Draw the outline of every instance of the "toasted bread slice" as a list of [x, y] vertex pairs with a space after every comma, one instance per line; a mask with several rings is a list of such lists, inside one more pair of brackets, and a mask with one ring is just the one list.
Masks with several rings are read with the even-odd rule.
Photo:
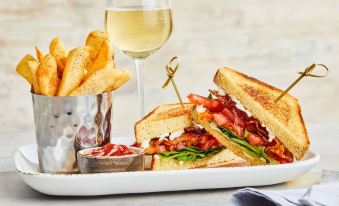
[[200, 119], [197, 112], [195, 110], [192, 115], [194, 121], [203, 126], [206, 131], [212, 135], [223, 145], [231, 151], [236, 155], [242, 158], [247, 161], [252, 165], [264, 165], [265, 161], [261, 159], [260, 158], [260, 157], [257, 158], [249, 156], [248, 154], [239, 148], [237, 144], [233, 142], [224, 136], [224, 134], [218, 130], [212, 127], [209, 121]]
[[160, 135], [164, 133], [170, 132], [174, 132], [180, 130], [184, 128], [190, 127], [193, 125], [191, 116], [194, 106], [193, 104], [184, 104], [185, 109], [182, 108], [181, 104], [167, 104], [165, 105], [161, 105], [156, 108], [146, 116], [135, 124], [135, 137], [137, 143], [142, 143], [146, 140], [151, 140], [151, 139]]
[[237, 156], [229, 150], [227, 149], [223, 149], [222, 151], [215, 155], [200, 160], [194, 161], [179, 161], [172, 159], [160, 159], [158, 155], [154, 156], [152, 164], [152, 170], [176, 170], [191, 169], [200, 168], [223, 167], [232, 167], [245, 166], [249, 166], [249, 163]]
[[[226, 94], [236, 97], [243, 105], [247, 110], [270, 130], [274, 133], [274, 134], [296, 158], [298, 160], [302, 158], [308, 149], [310, 144], [309, 139], [301, 113], [300, 107], [297, 99], [288, 94], [285, 95], [281, 100], [276, 103], [274, 101], [283, 91], [258, 80], [229, 68], [219, 68], [214, 77], [214, 82], [226, 92]], [[210, 131], [206, 128], [209, 133]]]

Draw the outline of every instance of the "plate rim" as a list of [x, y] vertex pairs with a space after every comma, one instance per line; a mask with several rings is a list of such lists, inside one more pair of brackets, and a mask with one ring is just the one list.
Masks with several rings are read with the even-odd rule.
[[65, 178], [72, 178], [95, 177], [120, 176], [140, 176], [165, 175], [191, 174], [202, 174], [206, 173], [233, 172], [263, 171], [272, 170], [278, 170], [285, 169], [293, 167], [304, 167], [312, 165], [316, 165], [320, 160], [320, 155], [316, 152], [309, 149], [306, 155], [310, 153], [311, 157], [308, 159], [286, 164], [270, 165], [247, 166], [241, 167], [231, 167], [209, 168], [203, 168], [180, 170], [175, 170], [153, 171], [144, 171], [126, 172], [104, 173], [79, 174], [56, 174], [36, 172], [37, 173], [30, 172], [26, 172], [18, 169], [18, 165], [16, 156], [20, 155], [25, 158], [23, 154], [22, 155], [19, 148], [26, 146], [32, 146], [37, 144], [29, 144], [20, 146], [13, 151], [12, 157], [15, 167], [17, 173], [21, 175], [28, 176], [42, 177]]

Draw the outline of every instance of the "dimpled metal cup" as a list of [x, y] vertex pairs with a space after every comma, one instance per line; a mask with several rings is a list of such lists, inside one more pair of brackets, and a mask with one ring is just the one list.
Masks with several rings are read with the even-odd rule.
[[78, 173], [79, 171], [76, 158], [76, 154], [79, 150], [94, 147], [103, 146], [110, 141], [111, 120], [112, 100], [112, 92], [97, 95], [87, 96], [45, 96], [32, 94], [36, 132], [36, 138], [38, 146], [38, 154], [40, 171], [44, 173]]

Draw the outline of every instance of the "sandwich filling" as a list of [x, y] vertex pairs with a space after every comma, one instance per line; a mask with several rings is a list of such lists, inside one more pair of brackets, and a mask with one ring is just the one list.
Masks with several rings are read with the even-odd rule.
[[202, 128], [198, 126], [194, 126], [187, 128], [182, 132], [177, 132], [169, 133], [165, 136], [166, 135], [160, 135], [163, 137], [155, 137], [150, 140], [147, 148], [145, 148], [145, 154], [152, 155], [158, 155], [162, 159], [174, 159], [180, 161], [195, 161], [209, 157], [214, 155], [226, 148], [222, 146], [217, 139], [208, 133]]
[[210, 94], [207, 98], [194, 94], [190, 94], [188, 97], [191, 103], [197, 105], [198, 118], [202, 120], [206, 120], [210, 122], [212, 128], [221, 132], [229, 139], [236, 144], [248, 155], [254, 158], [260, 158], [271, 164], [278, 163], [288, 163], [293, 162], [294, 158], [292, 153], [288, 151], [286, 147], [273, 135], [271, 131], [267, 128], [247, 110], [245, 108], [237, 99], [228, 95], [223, 92], [219, 92], [214, 90], [209, 90]]

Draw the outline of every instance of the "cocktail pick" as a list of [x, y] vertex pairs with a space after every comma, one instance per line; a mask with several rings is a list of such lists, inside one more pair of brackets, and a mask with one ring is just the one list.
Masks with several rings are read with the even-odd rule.
[[[317, 64], [313, 63], [313, 64], [307, 67], [304, 71], [305, 72], [298, 72], [298, 74], [300, 74], [299, 78], [294, 81], [274, 102], [276, 103], [289, 91], [299, 82], [305, 77], [310, 77], [321, 78], [327, 76], [329, 72], [329, 69], [323, 64]], [[323, 75], [318, 75], [312, 74], [312, 72], [317, 66], [325, 69], [326, 73]]]
[[[174, 80], [174, 76], [177, 71], [179, 67], [179, 62], [180, 62], [179, 58], [175, 56], [176, 57], [172, 57], [168, 63], [165, 68], [167, 73], [168, 78], [165, 82], [162, 87], [162, 89], [166, 88], [171, 81], [172, 84], [174, 89], [177, 96], [182, 107], [183, 109], [184, 107], [184, 105], [182, 99], [178, 90], [176, 84]], [[174, 65], [174, 70], [172, 66], [172, 65], [173, 63]], [[175, 64], [174, 63], [177, 63]]]

